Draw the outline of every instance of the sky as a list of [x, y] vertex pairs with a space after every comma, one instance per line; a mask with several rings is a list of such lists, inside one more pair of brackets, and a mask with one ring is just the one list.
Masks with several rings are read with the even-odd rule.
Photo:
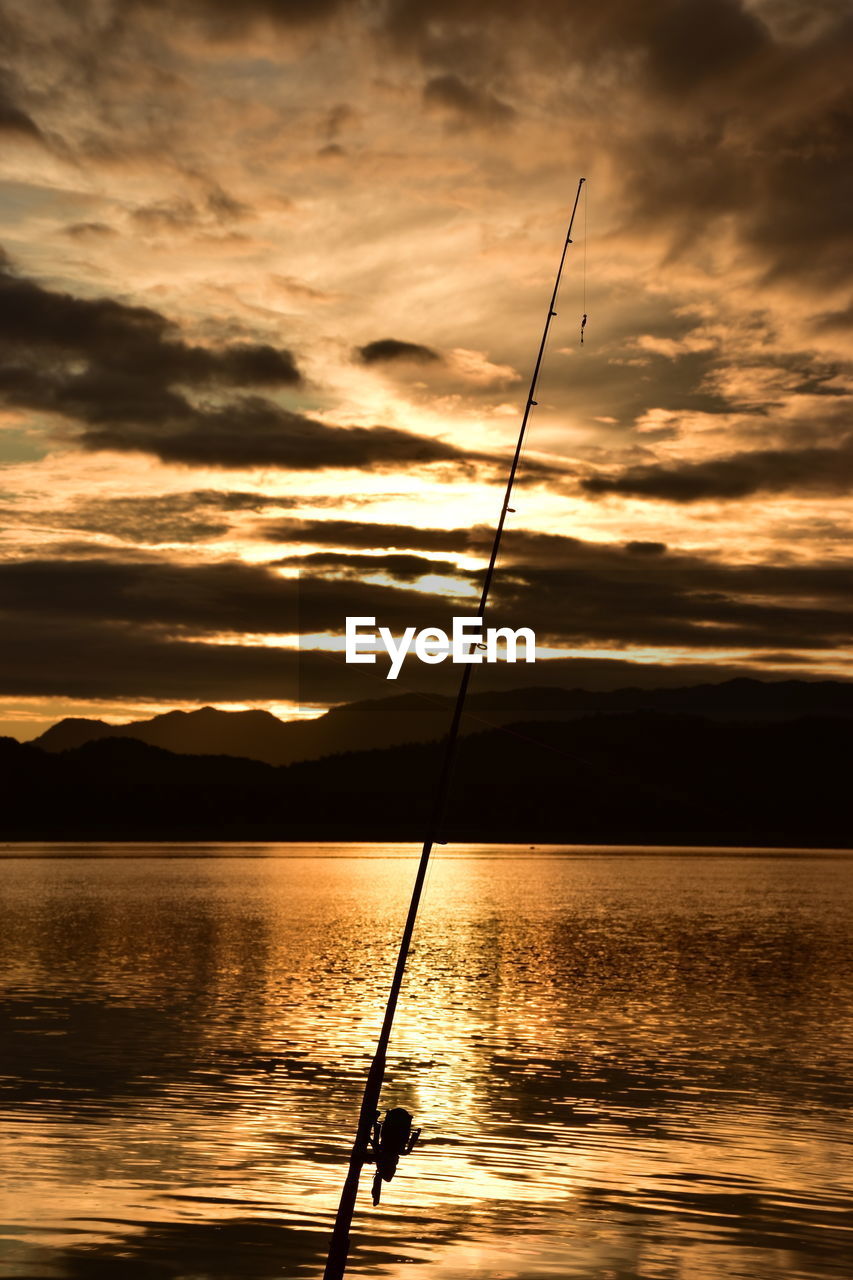
[[846, 0], [536, 0], [67, 0], [2, 0], [0, 13], [0, 731], [28, 739], [64, 715], [140, 719], [177, 706], [264, 707], [284, 716], [316, 714], [337, 701], [453, 686], [453, 668], [408, 663], [394, 685], [380, 667], [344, 664], [344, 618], [369, 615], [397, 631], [473, 613], [575, 191], [586, 178], [493, 591], [492, 624], [533, 627], [542, 657], [534, 666], [480, 668], [474, 686], [682, 684], [732, 676], [851, 678], [851, 612], [853, 95], [850, 88], [853, 17]]

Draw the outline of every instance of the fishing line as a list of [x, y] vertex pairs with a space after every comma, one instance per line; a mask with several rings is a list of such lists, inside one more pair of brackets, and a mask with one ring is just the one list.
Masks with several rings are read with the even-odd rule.
[[583, 297], [582, 310], [581, 339], [581, 345], [583, 345], [585, 324], [587, 320], [587, 256], [588, 234], [589, 192], [587, 187], [584, 196], [584, 233], [582, 279], [582, 293]]

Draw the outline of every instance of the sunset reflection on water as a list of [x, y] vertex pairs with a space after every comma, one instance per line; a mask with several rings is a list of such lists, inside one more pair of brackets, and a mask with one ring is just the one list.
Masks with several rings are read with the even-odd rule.
[[[423, 1138], [373, 1210], [365, 1174], [353, 1235], [351, 1274], [450, 1280], [479, 1276], [523, 1280], [557, 1277], [846, 1277], [850, 1219], [849, 1135], [843, 1129], [853, 981], [851, 862], [845, 855], [769, 856], [489, 849], [442, 849], [432, 867], [392, 1043], [384, 1101], [413, 1111]], [[176, 847], [189, 856], [167, 858], [146, 847], [112, 858], [108, 848], [23, 848], [3, 862], [3, 1191], [0, 1275], [11, 1277], [263, 1277], [320, 1275], [413, 875], [413, 847]]]

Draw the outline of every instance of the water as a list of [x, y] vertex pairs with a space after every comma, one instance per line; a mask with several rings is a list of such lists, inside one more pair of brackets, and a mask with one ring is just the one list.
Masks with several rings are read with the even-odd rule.
[[[424, 1136], [373, 1210], [365, 1172], [349, 1275], [435, 1280], [581, 1278], [588, 1280], [691, 1280], [850, 1277], [851, 1134], [845, 1110], [853, 1021], [853, 861], [846, 855], [686, 854], [441, 849], [430, 876], [396, 1027], [385, 1099], [413, 1110]], [[193, 847], [119, 849], [21, 846], [2, 862], [2, 1094], [0, 1276], [47, 1280], [221, 1280], [319, 1276], [415, 866], [411, 846]]]

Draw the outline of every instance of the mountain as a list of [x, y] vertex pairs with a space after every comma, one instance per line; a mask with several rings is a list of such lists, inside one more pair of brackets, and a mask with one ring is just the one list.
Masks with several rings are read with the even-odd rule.
[[[145, 720], [114, 726], [99, 720], [64, 719], [33, 741], [34, 745], [51, 752], [64, 751], [104, 738], [130, 738], [180, 754], [229, 755], [282, 765], [338, 753], [435, 740], [447, 731], [453, 704], [452, 698], [405, 694], [382, 699], [365, 700], [333, 708], [314, 720], [283, 721], [263, 710], [228, 712], [206, 707], [192, 712], [174, 711]], [[776, 721], [814, 715], [853, 718], [853, 683], [830, 681], [767, 681], [737, 679], [726, 682], [671, 689], [628, 688], [606, 692], [544, 687], [469, 694], [462, 730], [466, 735], [518, 721], [567, 721], [594, 714], [613, 715], [641, 711], [700, 716], [719, 721]]]
[[288, 763], [291, 757], [287, 744], [299, 722], [286, 723], [264, 710], [227, 712], [206, 707], [190, 712], [176, 710], [145, 720], [118, 725], [111, 725], [99, 720], [72, 718], [61, 720], [32, 743], [50, 752], [69, 750], [104, 738], [130, 738], [180, 754], [233, 755], [275, 763]]
[[[467, 737], [459, 744], [452, 788], [442, 828], [442, 840], [570, 843], [851, 847], [853, 828], [849, 784], [853, 769], [853, 727], [845, 717], [807, 717], [771, 722], [722, 721], [639, 710], [558, 721], [520, 722]], [[339, 754], [280, 767], [230, 756], [180, 755], [130, 739], [110, 737], [58, 753], [0, 738], [0, 771], [7, 785], [0, 820], [1, 840], [208, 841], [421, 840], [428, 817], [442, 748], [434, 742]]]
[[[283, 721], [268, 712], [257, 710], [230, 712], [206, 707], [192, 712], [172, 711], [148, 720], [113, 726], [99, 720], [65, 719], [34, 740], [34, 745], [51, 752], [64, 751], [106, 738], [130, 738], [180, 754], [231, 755], [282, 765], [364, 747], [374, 748], [440, 737], [446, 729], [451, 704], [449, 699], [426, 701], [410, 694], [394, 698], [372, 700], [335, 707], [314, 720]], [[483, 727], [471, 716], [472, 728]]]

